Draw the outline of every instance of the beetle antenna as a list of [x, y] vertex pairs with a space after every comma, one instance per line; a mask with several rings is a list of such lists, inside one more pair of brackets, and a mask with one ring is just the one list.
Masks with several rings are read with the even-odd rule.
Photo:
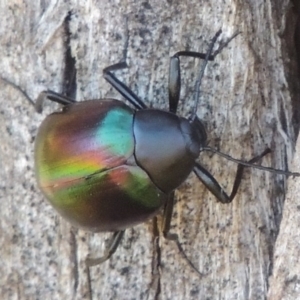
[[212, 40], [210, 44], [209, 48], [205, 56], [205, 58], [199, 73], [198, 78], [195, 85], [195, 103], [194, 110], [192, 114], [192, 120], [190, 121], [194, 121], [196, 117], [197, 110], [200, 97], [200, 88], [202, 79], [204, 75], [205, 69], [207, 65], [209, 58], [211, 55], [212, 54], [214, 45], [217, 39], [220, 35], [222, 32], [221, 28], [215, 35]]
[[[300, 177], [300, 173], [296, 172], [291, 172], [277, 169], [263, 166], [258, 165], [250, 162], [246, 162], [242, 160], [236, 159], [228, 155], [213, 148], [206, 146], [201, 148], [201, 151], [207, 151], [215, 153], [222, 157], [226, 158], [226, 159], [234, 162], [241, 165], [258, 169], [273, 173], [280, 174], [288, 176], [291, 176]], [[262, 156], [267, 153], [272, 151], [268, 148], [267, 148]]]
[[218, 49], [214, 52], [213, 53], [213, 48], [216, 41], [222, 32], [221, 28], [215, 35], [211, 41], [208, 51], [205, 56], [205, 58], [199, 73], [198, 78], [195, 85], [195, 103], [194, 110], [192, 114], [191, 121], [192, 122], [195, 120], [199, 101], [200, 99], [200, 89], [202, 78], [203, 78], [206, 66], [209, 60], [213, 60], [233, 39], [239, 34], [241, 33], [240, 31], [236, 31], [226, 42], [220, 45]]

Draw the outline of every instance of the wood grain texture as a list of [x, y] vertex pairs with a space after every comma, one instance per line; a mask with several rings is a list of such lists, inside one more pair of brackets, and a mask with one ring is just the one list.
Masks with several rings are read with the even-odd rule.
[[[117, 74], [151, 107], [167, 108], [168, 65], [170, 56], [180, 50], [206, 51], [209, 40], [220, 28], [224, 31], [220, 40], [225, 40], [237, 30], [243, 32], [207, 67], [198, 114], [205, 123], [211, 145], [237, 158], [251, 158], [270, 146], [273, 152], [263, 160], [263, 165], [300, 171], [300, 163], [291, 164], [299, 128], [299, 91], [293, 35], [297, 18], [288, 0], [207, 1], [203, 0], [179, 1], [104, 1], [74, 1], [50, 0], [46, 1], [13, 0], [0, 2], [0, 75], [18, 85], [35, 99], [41, 90], [50, 89], [59, 92], [63, 90], [66, 44], [65, 18], [70, 14], [70, 51], [76, 61], [77, 77], [77, 100], [109, 97], [123, 99], [102, 77], [102, 68], [121, 60], [126, 49], [129, 68]], [[240, 191], [234, 201], [227, 205], [218, 203], [202, 186], [193, 175], [177, 190], [172, 230], [178, 233], [186, 254], [202, 273], [202, 278], [192, 270], [172, 242], [164, 240], [157, 232], [156, 222], [150, 221], [126, 231], [124, 240], [111, 260], [91, 270], [92, 299], [267, 299], [297, 299], [285, 294], [284, 286], [291, 275], [296, 283], [288, 285], [292, 292], [288, 295], [296, 295], [299, 288], [299, 266], [295, 260], [282, 259], [284, 253], [288, 258], [290, 249], [297, 249], [293, 235], [298, 227], [287, 220], [299, 211], [299, 199], [292, 200], [296, 208], [285, 213], [284, 201], [287, 187], [286, 177], [252, 169], [245, 172]], [[35, 183], [33, 161], [33, 144], [38, 126], [47, 114], [58, 107], [49, 102], [41, 115], [37, 114], [25, 98], [15, 89], [0, 81], [0, 201], [0, 292], [2, 299], [89, 299], [85, 262], [87, 255], [98, 256], [102, 254], [110, 234], [90, 234], [73, 228], [57, 215], [40, 194]], [[193, 104], [194, 83], [200, 64], [196, 59], [182, 59], [182, 88], [179, 114], [187, 116]], [[229, 192], [233, 183], [236, 166], [218, 157], [203, 153], [200, 160]], [[280, 232], [280, 240], [276, 243], [283, 215], [284, 227]], [[275, 275], [269, 282], [275, 264]], [[285, 265], [285, 271], [280, 273], [280, 266]], [[287, 245], [282, 252], [281, 245]]]

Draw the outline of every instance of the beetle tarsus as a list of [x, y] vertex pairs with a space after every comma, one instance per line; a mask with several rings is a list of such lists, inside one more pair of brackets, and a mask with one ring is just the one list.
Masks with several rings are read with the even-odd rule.
[[235, 37], [241, 33], [241, 31], [236, 31], [230, 38], [220, 45], [218, 49], [214, 52], [213, 53], [212, 55], [213, 59], [226, 47], [227, 47], [227, 46]]
[[176, 240], [174, 240], [177, 246], [179, 251], [181, 254], [185, 259], [192, 269], [201, 277], [203, 277], [203, 275], [196, 267], [191, 261], [186, 254], [182, 247], [181, 243], [179, 241], [178, 236]]
[[174, 199], [175, 195], [174, 191], [169, 194], [164, 210], [163, 221], [162, 227], [163, 226], [162, 232], [165, 239], [170, 240], [175, 242], [177, 246], [180, 253], [195, 272], [202, 276], [202, 274], [195, 266], [188, 257], [183, 249], [183, 248], [179, 240], [179, 238], [177, 234], [169, 232], [172, 218], [174, 203]]
[[86, 259], [86, 263], [87, 267], [95, 266], [100, 264], [104, 262], [110, 258], [115, 252], [120, 243], [120, 242], [123, 237], [125, 230], [121, 230], [123, 231], [118, 231], [114, 233], [107, 249], [106, 248], [105, 254], [101, 257], [93, 259], [92, 258], [88, 258]]
[[88, 293], [88, 298], [91, 300], [93, 299], [92, 290], [91, 277], [90, 272], [90, 268], [87, 264], [86, 267], [87, 277]]
[[126, 68], [128, 67], [126, 63], [127, 62], [121, 62], [110, 66], [103, 69], [103, 75], [106, 80], [123, 96], [138, 110], [147, 108], [147, 107], [141, 99], [128, 87], [122, 82], [118, 79], [116, 77], [111, 71], [115, 71]]
[[203, 275], [196, 267], [191, 261], [186, 254], [179, 240], [179, 238], [177, 234], [166, 232], [163, 233], [165, 239], [175, 242], [180, 253], [184, 258], [190, 266], [201, 278]]
[[[233, 200], [237, 192], [241, 182], [242, 178], [242, 176], [245, 166], [239, 163], [236, 174], [235, 179], [230, 197], [229, 197], [231, 202]], [[271, 149], [267, 148], [259, 155], [255, 157], [248, 161], [248, 163], [253, 164], [257, 162], [261, 159], [266, 155], [270, 153], [271, 153]]]
[[17, 90], [27, 99], [30, 104], [34, 106], [35, 105], [34, 102], [29, 96], [26, 92], [17, 85], [9, 80], [2, 77], [0, 77], [0, 81], [1, 80], [6, 83], [6, 84], [11, 86]]

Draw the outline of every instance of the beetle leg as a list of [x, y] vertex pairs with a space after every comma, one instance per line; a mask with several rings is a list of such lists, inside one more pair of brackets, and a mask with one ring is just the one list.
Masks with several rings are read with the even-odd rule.
[[63, 105], [67, 105], [72, 104], [76, 102], [75, 100], [67, 97], [63, 95], [50, 90], [48, 90], [40, 93], [34, 105], [37, 112], [42, 112], [42, 108], [44, 100], [46, 99]]
[[103, 71], [103, 75], [106, 80], [123, 96], [137, 109], [143, 109], [147, 108], [147, 107], [141, 99], [128, 87], [118, 79], [115, 76], [112, 72], [113, 71], [120, 70], [128, 67], [126, 63], [127, 62], [122, 62], [106, 67]]
[[[169, 75], [169, 86], [168, 84], [169, 92], [169, 111], [175, 113], [176, 113], [180, 95], [181, 84], [180, 75], [180, 56], [190, 57], [203, 59], [207, 61], [213, 61], [216, 56], [229, 44], [231, 40], [235, 38], [240, 32], [236, 32], [224, 43], [220, 45], [220, 47], [214, 52], [212, 54], [202, 53], [191, 51], [180, 51], [176, 53], [170, 58]], [[220, 29], [215, 36], [213, 41], [211, 44], [211, 49], [214, 44], [216, 39], [221, 33]], [[212, 53], [212, 48], [211, 51]]]
[[203, 167], [198, 163], [196, 162], [193, 170], [196, 175], [198, 178], [206, 187], [220, 202], [224, 203], [228, 203], [232, 201], [232, 200], [221, 187], [214, 177]]
[[125, 230], [120, 231], [114, 232], [114, 233], [108, 247], [105, 252], [103, 256], [98, 258], [92, 259], [94, 258], [88, 258], [86, 259], [86, 263], [87, 267], [89, 267], [97, 265], [102, 263], [109, 259], [115, 252], [124, 234]]
[[[180, 51], [176, 53], [170, 58], [169, 73], [169, 82], [168, 86], [169, 92], [169, 111], [175, 113], [176, 113], [180, 95], [181, 84], [180, 71], [180, 61], [179, 57], [182, 56], [205, 59], [206, 55], [206, 54], [190, 51]], [[213, 60], [214, 58], [213, 56], [209, 56], [208, 60]]]
[[[194, 172], [197, 176], [204, 184], [216, 197], [220, 202], [225, 203], [230, 203], [234, 198], [237, 192], [241, 182], [242, 176], [245, 166], [241, 165], [238, 165], [237, 171], [233, 187], [229, 197], [213, 176], [204, 168], [198, 163], [196, 163], [194, 168]], [[193, 269], [201, 276], [203, 275], [195, 266], [187, 256], [184, 251], [179, 240], [178, 234], [170, 233], [170, 227], [172, 218], [174, 203], [174, 191], [169, 194], [164, 210], [163, 219], [163, 229], [162, 231], [165, 239], [171, 240], [175, 242], [180, 252], [186, 260], [191, 267]], [[271, 151], [267, 148], [264, 152], [250, 160], [249, 159], [249, 163], [255, 163]]]
[[179, 57], [175, 55], [170, 58], [169, 75], [169, 82], [168, 86], [169, 92], [169, 111], [176, 114], [178, 104], [179, 100], [181, 86], [180, 71], [180, 66]]
[[69, 11], [66, 16], [63, 24], [64, 36], [64, 44], [65, 50], [64, 61], [63, 82], [62, 87], [63, 85], [63, 89], [62, 94], [74, 99], [76, 98], [77, 84], [77, 78], [76, 60], [74, 56], [72, 55], [71, 44], [71, 37], [72, 35], [70, 26], [72, 17], [72, 13], [73, 12]]
[[71, 104], [76, 102], [75, 100], [67, 97], [63, 95], [50, 90], [44, 91], [40, 93], [36, 101], [34, 102], [28, 95], [25, 91], [24, 91], [18, 86], [12, 82], [4, 78], [0, 77], [0, 80], [13, 87], [23, 94], [23, 95], [35, 108], [38, 113], [42, 112], [42, 106], [45, 99], [47, 99], [56, 102], [60, 104], [65, 105]]
[[163, 221], [162, 227], [163, 225], [163, 234], [165, 238], [171, 240], [175, 240], [178, 238], [177, 234], [172, 234], [168, 231], [170, 231], [170, 226], [173, 212], [174, 202], [174, 197], [175, 193], [174, 191], [169, 194], [164, 210]]
[[172, 218], [174, 203], [174, 195], [175, 195], [174, 191], [169, 194], [164, 210], [162, 226], [163, 228], [162, 232], [165, 239], [174, 241], [176, 244], [180, 252], [191, 267], [194, 271], [196, 271], [201, 277], [202, 275], [190, 260], [185, 253], [182, 247], [177, 234], [169, 232]]
[[[214, 177], [203, 167], [198, 163], [196, 162], [193, 170], [196, 175], [198, 178], [206, 187], [217, 199], [218, 200], [223, 203], [230, 203], [234, 198], [237, 192], [241, 182], [242, 176], [245, 166], [239, 164], [237, 170], [233, 187], [230, 196], [227, 195], [227, 194], [222, 188]], [[269, 153], [270, 153], [270, 149], [266, 149], [264, 152], [248, 161], [250, 163], [254, 163], [261, 159], [264, 156]]]

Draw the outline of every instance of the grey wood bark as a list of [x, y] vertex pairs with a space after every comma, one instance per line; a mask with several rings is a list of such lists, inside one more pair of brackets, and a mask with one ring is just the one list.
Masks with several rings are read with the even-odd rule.
[[[297, 101], [299, 97], [293, 36], [296, 19], [291, 3], [286, 0], [208, 1], [202, 0], [180, 1], [70, 1], [57, 1], [1, 0], [0, 5], [0, 76], [18, 85], [34, 100], [41, 90], [49, 89], [59, 92], [63, 90], [66, 46], [65, 19], [70, 14], [70, 52], [76, 61], [78, 100], [112, 97], [123, 99], [102, 77], [102, 68], [121, 60], [126, 49], [129, 69], [121, 72], [120, 76], [150, 107], [167, 108], [168, 65], [170, 56], [180, 50], [206, 51], [209, 40], [220, 28], [224, 31], [220, 40], [225, 40], [237, 30], [243, 32], [207, 67], [198, 114], [206, 125], [210, 145], [218, 148], [234, 157], [248, 159], [260, 153], [269, 146], [273, 153], [262, 160], [263, 165], [300, 171], [299, 159], [291, 165], [298, 128]], [[91, 269], [92, 299], [267, 299], [299, 299], [299, 268], [296, 252], [299, 245], [295, 237], [299, 222], [292, 223], [288, 220], [299, 212], [299, 200], [288, 197], [289, 210], [285, 211], [284, 201], [287, 187], [286, 177], [248, 168], [244, 175], [239, 193], [232, 203], [227, 205], [218, 203], [192, 174], [177, 191], [172, 231], [178, 233], [186, 254], [203, 275], [201, 277], [191, 269], [172, 241], [164, 241], [152, 220], [126, 231], [124, 240], [111, 260]], [[58, 106], [48, 102], [42, 115], [35, 113], [33, 107], [18, 90], [0, 81], [0, 128], [1, 132], [0, 161], [0, 299], [89, 299], [85, 259], [87, 255], [98, 256], [104, 251], [109, 233], [92, 234], [73, 228], [54, 212], [38, 191], [34, 178], [33, 151], [36, 131], [43, 118]], [[182, 87], [179, 113], [186, 117], [194, 102], [194, 83], [201, 63], [196, 59], [182, 59]], [[214, 155], [203, 153], [199, 158], [229, 193], [233, 183], [236, 166]], [[276, 243], [283, 215], [284, 226]], [[296, 183], [291, 177], [289, 185]]]

